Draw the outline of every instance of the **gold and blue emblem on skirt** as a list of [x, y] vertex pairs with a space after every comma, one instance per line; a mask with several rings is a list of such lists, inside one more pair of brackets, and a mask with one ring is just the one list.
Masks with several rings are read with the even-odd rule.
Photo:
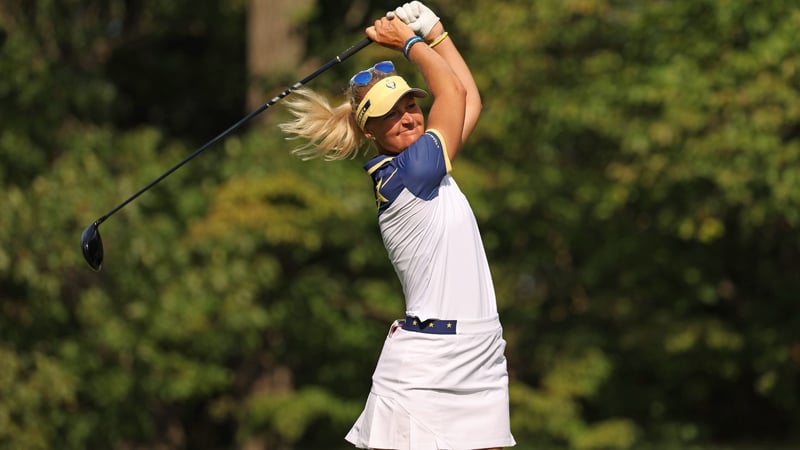
[[415, 317], [409, 317], [411, 316], [405, 318], [402, 328], [407, 331], [419, 332], [421, 333], [445, 335], [448, 334], [456, 334], [457, 328], [457, 320], [431, 319], [423, 321]]

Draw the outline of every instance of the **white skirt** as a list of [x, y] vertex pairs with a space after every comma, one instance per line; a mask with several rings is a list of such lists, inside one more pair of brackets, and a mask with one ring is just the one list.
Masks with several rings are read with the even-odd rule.
[[449, 449], [454, 450], [514, 446], [515, 442], [510, 430], [507, 368], [504, 353], [506, 343], [502, 336], [502, 328], [497, 317], [484, 320], [457, 320], [457, 334], [443, 335], [404, 330], [395, 323], [386, 339], [372, 379], [373, 383], [365, 408], [345, 439], [360, 448], [431, 450]]

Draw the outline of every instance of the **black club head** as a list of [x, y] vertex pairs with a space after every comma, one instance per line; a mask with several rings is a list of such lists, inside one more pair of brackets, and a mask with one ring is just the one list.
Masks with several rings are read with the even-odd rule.
[[96, 271], [101, 270], [103, 259], [103, 246], [101, 237], [99, 231], [97, 221], [88, 226], [83, 232], [81, 238], [81, 245], [84, 257], [89, 265]]

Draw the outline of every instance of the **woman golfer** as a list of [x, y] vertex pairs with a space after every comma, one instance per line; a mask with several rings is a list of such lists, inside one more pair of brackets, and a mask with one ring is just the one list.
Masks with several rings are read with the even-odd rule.
[[516, 445], [510, 430], [507, 368], [492, 279], [474, 214], [451, 174], [451, 163], [476, 125], [481, 108], [479, 93], [470, 71], [435, 13], [417, 1], [403, 5], [365, 30], [368, 37], [383, 46], [400, 51], [420, 70], [434, 99], [426, 121], [417, 99], [428, 95], [425, 91], [410, 87], [387, 60], [352, 76], [347, 92], [350, 101], [334, 108], [322, 97], [309, 90], [297, 91], [301, 96], [287, 103], [296, 119], [281, 125], [281, 130], [309, 140], [297, 150], [302, 156], [339, 159], [354, 155], [370, 139], [379, 153], [364, 166], [374, 183], [379, 226], [387, 252], [403, 286], [407, 316], [391, 325], [372, 379], [372, 386], [365, 408], [345, 439], [360, 448], [429, 450], [498, 448]]

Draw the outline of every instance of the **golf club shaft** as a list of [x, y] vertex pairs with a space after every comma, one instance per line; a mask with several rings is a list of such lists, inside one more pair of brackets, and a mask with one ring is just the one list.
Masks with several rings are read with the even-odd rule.
[[261, 106], [197, 149], [181, 161], [172, 167], [163, 174], [152, 181], [129, 198], [96, 220], [93, 224], [99, 225], [111, 216], [188, 162], [232, 132], [291, 93], [312, 80], [335, 65], [342, 62], [368, 45], [372, 42], [368, 37], [362, 40], [341, 53], [323, 65], [315, 71], [288, 88]]

